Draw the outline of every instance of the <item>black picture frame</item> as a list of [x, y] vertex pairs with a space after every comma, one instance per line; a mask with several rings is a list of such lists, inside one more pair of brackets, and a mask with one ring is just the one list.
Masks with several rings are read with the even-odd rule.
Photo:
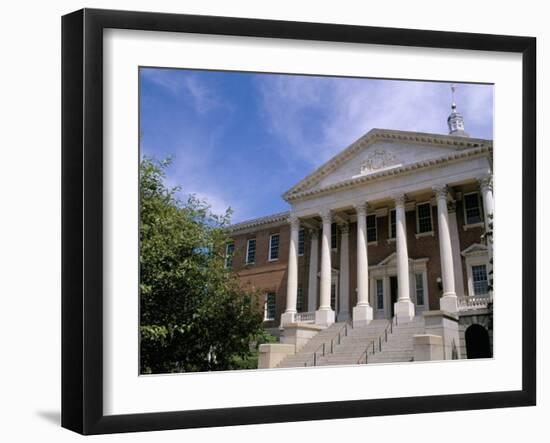
[[[62, 20], [62, 426], [82, 434], [94, 434], [328, 419], [525, 406], [536, 405], [536, 100], [536, 38], [526, 37], [416, 30], [207, 16], [83, 9], [64, 16]], [[109, 28], [308, 40], [433, 48], [446, 48], [517, 53], [522, 54], [522, 123], [523, 193], [522, 322], [522, 389], [513, 391], [299, 404], [290, 404], [106, 416], [103, 412], [102, 274], [103, 258], [103, 186], [102, 182], [103, 92], [103, 30]]]

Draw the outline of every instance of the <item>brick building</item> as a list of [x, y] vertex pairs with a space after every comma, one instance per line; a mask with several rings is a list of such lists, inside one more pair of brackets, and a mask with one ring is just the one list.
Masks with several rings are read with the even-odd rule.
[[[348, 324], [356, 330], [378, 320], [402, 324], [439, 315], [456, 321], [471, 324], [472, 315], [483, 316], [492, 305], [490, 286], [492, 242], [483, 235], [489, 229], [493, 208], [492, 185], [492, 140], [471, 138], [465, 131], [463, 121], [454, 104], [448, 120], [449, 134], [445, 135], [378, 129], [371, 130], [283, 194], [290, 211], [243, 222], [232, 226], [232, 242], [227, 245], [227, 263], [239, 276], [243, 285], [261, 289], [263, 294], [265, 327], [277, 335], [282, 332], [282, 343], [293, 343], [295, 354], [308, 340], [296, 342], [301, 329], [319, 331], [335, 324]], [[453, 351], [466, 354], [466, 328], [459, 328]], [[492, 342], [492, 329], [485, 320], [484, 327]]]

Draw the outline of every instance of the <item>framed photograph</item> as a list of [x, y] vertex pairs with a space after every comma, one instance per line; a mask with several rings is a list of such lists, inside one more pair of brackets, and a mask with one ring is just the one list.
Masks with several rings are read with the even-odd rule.
[[536, 167], [535, 38], [236, 18], [84, 9], [62, 17], [62, 426], [83, 434], [94, 434], [524, 406], [536, 404]]

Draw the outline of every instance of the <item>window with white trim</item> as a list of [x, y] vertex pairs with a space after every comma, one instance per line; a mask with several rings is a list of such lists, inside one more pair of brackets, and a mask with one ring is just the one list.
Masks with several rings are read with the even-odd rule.
[[417, 233], [425, 233], [433, 231], [431, 202], [425, 202], [427, 203], [416, 204], [417, 226]]
[[264, 321], [274, 320], [275, 319], [276, 309], [276, 293], [272, 292], [266, 294], [266, 298], [264, 308]]
[[396, 210], [394, 209], [390, 209], [389, 214], [389, 238], [392, 239], [396, 238]]
[[366, 216], [366, 220], [367, 238], [367, 242], [376, 242], [377, 240], [377, 225], [376, 220], [377, 222], [376, 215], [374, 214]]
[[280, 235], [278, 234], [273, 234], [270, 236], [269, 245], [269, 249], [268, 260], [271, 261], [277, 260], [279, 256], [279, 247]]
[[379, 310], [383, 310], [384, 308], [384, 299], [383, 280], [381, 279], [376, 279], [376, 293], [377, 309]]
[[486, 295], [488, 292], [488, 285], [487, 268], [485, 264], [480, 265], [475, 265], [471, 266], [474, 295]]
[[337, 229], [337, 225], [336, 223], [332, 223], [331, 228], [331, 249], [337, 249], [337, 234], [338, 236]]
[[304, 308], [304, 300], [303, 291], [301, 287], [298, 287], [297, 290], [297, 297], [296, 308], [298, 312], [303, 312]]
[[298, 239], [298, 254], [299, 256], [303, 256], [304, 255], [305, 247], [305, 229], [301, 229], [299, 230]]
[[424, 283], [423, 274], [421, 273], [416, 273], [415, 276], [415, 283], [416, 301], [416, 305], [421, 306], [425, 305], [424, 304]]
[[233, 243], [228, 243], [227, 245], [226, 243], [225, 258], [225, 263], [224, 261], [225, 268], [231, 268], [232, 266], [234, 250], [235, 250], [235, 244]]
[[256, 240], [257, 239], [253, 238], [247, 240], [246, 265], [247, 264], [252, 264], [255, 262], [256, 244]]
[[481, 200], [480, 195], [477, 191], [472, 193], [464, 194], [463, 199], [465, 224], [467, 225], [474, 224], [482, 222], [482, 217]]

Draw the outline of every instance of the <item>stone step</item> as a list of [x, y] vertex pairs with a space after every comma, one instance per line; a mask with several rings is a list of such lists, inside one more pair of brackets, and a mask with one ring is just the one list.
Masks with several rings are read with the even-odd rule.
[[[334, 324], [330, 327], [320, 332], [308, 342], [300, 352], [287, 358], [278, 366], [283, 367], [296, 367], [311, 366], [313, 362], [313, 353], [319, 350], [323, 343], [325, 343], [325, 356], [317, 352], [316, 364], [320, 366], [345, 365], [355, 365], [360, 358], [364, 358], [365, 349], [370, 348], [374, 340], [375, 348], [375, 354], [368, 354], [368, 364], [381, 363], [404, 362], [410, 361], [413, 357], [413, 335], [424, 333], [424, 323], [422, 317], [416, 317], [413, 321], [393, 326], [391, 334], [388, 328], [389, 320], [373, 320], [369, 325], [361, 327], [348, 329], [348, 335], [340, 335], [340, 343], [337, 342], [338, 333], [345, 323]], [[382, 341], [382, 351], [379, 350], [379, 336]], [[384, 331], [388, 330], [386, 342]], [[333, 339], [332, 353], [330, 343]]]

